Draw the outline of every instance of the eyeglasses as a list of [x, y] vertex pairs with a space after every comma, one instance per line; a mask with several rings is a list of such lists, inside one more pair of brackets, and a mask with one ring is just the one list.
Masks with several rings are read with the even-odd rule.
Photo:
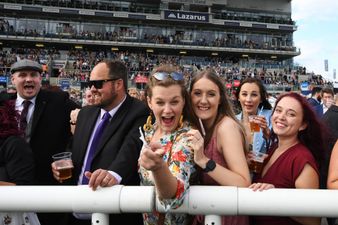
[[120, 79], [118, 78], [113, 78], [115, 79], [98, 80], [92, 80], [88, 81], [88, 85], [90, 89], [93, 85], [96, 89], [100, 89], [102, 88], [104, 83], [111, 81], [114, 81]]
[[157, 80], [161, 80], [161, 81], [169, 77], [171, 77], [173, 80], [178, 81], [183, 80], [184, 78], [182, 73], [176, 72], [169, 73], [165, 72], [157, 72], [152, 75], [152, 76], [156, 78]]

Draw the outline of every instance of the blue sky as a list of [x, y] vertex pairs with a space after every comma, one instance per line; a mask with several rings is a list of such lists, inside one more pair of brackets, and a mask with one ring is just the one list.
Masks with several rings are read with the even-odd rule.
[[[333, 69], [336, 69], [336, 81], [338, 81], [338, 1], [334, 0], [292, 0], [292, 17], [298, 27], [296, 32], [294, 34], [294, 45], [301, 50], [301, 55], [294, 58], [295, 63], [306, 67], [308, 72], [312, 72], [323, 75], [327, 79], [333, 80]], [[329, 71], [325, 72], [324, 65], [324, 60], [328, 59]]]

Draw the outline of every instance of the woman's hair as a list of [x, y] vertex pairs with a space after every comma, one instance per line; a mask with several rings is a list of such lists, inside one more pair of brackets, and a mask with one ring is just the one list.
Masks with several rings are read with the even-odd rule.
[[169, 74], [174, 73], [172, 72], [179, 73], [180, 73], [176, 67], [166, 64], [155, 68], [149, 78], [146, 89], [146, 96], [150, 98], [151, 98], [153, 94], [152, 91], [155, 86], [169, 87], [170, 86], [175, 85], [179, 85], [181, 89], [181, 94], [184, 100], [185, 100], [185, 104], [183, 108], [183, 116], [184, 120], [189, 121], [191, 124], [199, 129], [198, 121], [197, 118], [193, 112], [193, 110], [191, 106], [191, 102], [187, 90], [186, 90], [184, 77], [182, 75], [182, 80], [175, 80], [170, 76], [167, 77], [162, 80], [160, 80], [156, 79], [153, 75], [158, 72], [163, 72]]
[[18, 136], [23, 134], [23, 132], [19, 129], [18, 124], [19, 113], [15, 110], [15, 100], [8, 100], [0, 99], [0, 139], [4, 139], [10, 136]]
[[194, 84], [199, 80], [203, 78], [207, 79], [214, 83], [218, 87], [220, 96], [220, 104], [218, 105], [218, 109], [215, 121], [213, 125], [211, 126], [210, 130], [207, 130], [205, 140], [205, 146], [207, 146], [210, 141], [215, 128], [218, 123], [226, 116], [230, 117], [232, 119], [237, 123], [240, 130], [242, 136], [242, 140], [245, 151], [247, 150], [247, 146], [245, 134], [244, 129], [240, 122], [237, 119], [233, 111], [232, 105], [229, 100], [226, 93], [225, 86], [217, 75], [215, 71], [211, 69], [206, 69], [196, 74], [192, 79], [190, 85], [190, 95], [192, 91]]
[[247, 78], [242, 81], [235, 94], [237, 100], [237, 104], [241, 107], [240, 103], [239, 102], [239, 97], [241, 89], [242, 86], [247, 83], [253, 83], [257, 85], [258, 86], [261, 98], [261, 101], [258, 107], [260, 110], [263, 106], [263, 109], [272, 109], [272, 107], [268, 100], [267, 99], [267, 93], [266, 89], [260, 80], [256, 78], [248, 77], [250, 78]]
[[[298, 133], [298, 137], [299, 141], [309, 149], [313, 155], [317, 162], [319, 166], [321, 166], [324, 154], [327, 149], [326, 146], [327, 129], [319, 120], [311, 107], [305, 98], [298, 94], [293, 92], [289, 92], [281, 95], [277, 100], [274, 108], [272, 114], [273, 116], [276, 107], [281, 99], [288, 97], [295, 99], [300, 104], [303, 111], [303, 121], [307, 124], [306, 128]], [[272, 133], [270, 137], [271, 142], [270, 146], [278, 142], [277, 136], [272, 129]]]

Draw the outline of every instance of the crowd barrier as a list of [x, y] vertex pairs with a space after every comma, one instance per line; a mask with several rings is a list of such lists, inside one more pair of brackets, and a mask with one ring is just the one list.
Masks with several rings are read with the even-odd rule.
[[[216, 225], [221, 224], [220, 215], [256, 215], [279, 216], [300, 216], [323, 217], [338, 217], [338, 190], [291, 189], [272, 189], [264, 191], [253, 191], [247, 188], [228, 187], [220, 186], [192, 186], [185, 197], [183, 204], [180, 208], [169, 211], [179, 213], [187, 213], [193, 215], [206, 215], [206, 219], [205, 224], [212, 224]], [[108, 188], [100, 188], [93, 192], [86, 184], [82, 186], [0, 186], [0, 212], [22, 211], [45, 212], [69, 212], [92, 213], [92, 224], [103, 225], [109, 225], [109, 219], [108, 214], [113, 213], [132, 213], [151, 212], [155, 209], [161, 212], [165, 212], [165, 210], [155, 197], [155, 191], [153, 186], [126, 186], [118, 185]]]

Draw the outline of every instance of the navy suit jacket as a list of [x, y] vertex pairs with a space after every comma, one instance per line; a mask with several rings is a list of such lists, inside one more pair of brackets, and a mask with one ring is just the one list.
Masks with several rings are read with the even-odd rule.
[[320, 102], [313, 98], [309, 98], [308, 101], [309, 103], [312, 107], [317, 116], [320, 118], [323, 116], [323, 107], [320, 103]]
[[[142, 147], [142, 143], [139, 138], [140, 134], [139, 133], [138, 127], [143, 126], [149, 113], [145, 104], [134, 98], [128, 96], [111, 120], [103, 132], [102, 137], [93, 158], [91, 166], [91, 171], [101, 168], [113, 171], [119, 174], [122, 178], [122, 185], [139, 185], [139, 180], [137, 172], [137, 166], [139, 154]], [[73, 179], [73, 184], [76, 184], [80, 175], [89, 141], [96, 123], [98, 117], [100, 113], [100, 108], [95, 106], [88, 106], [81, 109], [78, 116], [73, 142], [72, 149], [73, 154], [72, 157], [74, 166]]]
[[[91, 167], [92, 172], [100, 168], [113, 171], [119, 174], [122, 178], [121, 185], [139, 185], [140, 183], [137, 168], [138, 160], [142, 144], [139, 138], [140, 136], [138, 128], [144, 124], [149, 113], [148, 109], [144, 103], [128, 95], [126, 99], [122, 104], [105, 129], [102, 135], [100, 142], [92, 160]], [[73, 176], [71, 180], [73, 184], [77, 184], [84, 161], [87, 148], [89, 141], [98, 117], [100, 113], [100, 108], [95, 106], [88, 106], [81, 109], [78, 115], [72, 148], [73, 155], [72, 156], [74, 167]], [[110, 224], [122, 224], [139, 225], [143, 224], [141, 214], [110, 214]]]

